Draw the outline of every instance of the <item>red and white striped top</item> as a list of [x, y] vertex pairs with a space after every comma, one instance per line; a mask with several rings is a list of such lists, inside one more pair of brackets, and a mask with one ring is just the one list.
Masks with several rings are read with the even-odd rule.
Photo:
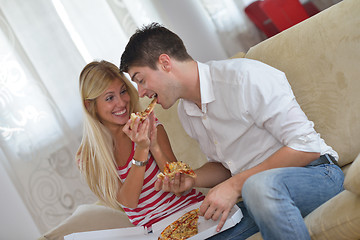
[[[201, 201], [204, 199], [204, 195], [200, 192], [194, 189], [179, 197], [172, 193], [161, 191], [155, 191], [154, 186], [157, 179], [157, 176], [160, 172], [160, 170], [151, 154], [149, 152], [149, 161], [146, 168], [142, 190], [139, 198], [139, 202], [137, 208], [129, 208], [122, 206], [129, 219], [134, 225], [150, 227], [151, 225], [180, 210], [190, 205]], [[131, 163], [134, 153], [135, 145], [133, 142], [133, 148], [127, 163], [123, 166], [118, 168], [118, 173], [122, 182], [124, 182], [132, 165]]]

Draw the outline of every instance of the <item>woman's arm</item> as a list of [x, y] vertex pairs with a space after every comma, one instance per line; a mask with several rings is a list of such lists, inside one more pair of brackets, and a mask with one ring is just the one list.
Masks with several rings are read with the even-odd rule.
[[162, 172], [163, 172], [166, 162], [176, 162], [177, 160], [174, 154], [167, 134], [164, 128], [161, 124], [157, 126], [156, 127], [155, 117], [153, 113], [152, 113], [149, 118], [150, 118], [150, 140], [151, 138], [150, 150], [157, 164]]
[[[123, 205], [130, 208], [137, 208], [139, 199], [143, 185], [144, 177], [145, 175], [146, 165], [142, 166], [138, 166], [133, 164], [131, 167], [124, 183], [119, 182], [119, 187], [116, 198]], [[133, 159], [138, 160], [136, 161], [144, 162], [148, 160], [148, 156], [150, 143], [149, 134], [149, 121], [145, 120], [142, 124], [139, 124], [139, 120], [136, 121], [132, 129], [130, 129], [131, 120], [129, 120], [123, 129], [125, 133], [132, 141], [136, 143], [136, 147]]]

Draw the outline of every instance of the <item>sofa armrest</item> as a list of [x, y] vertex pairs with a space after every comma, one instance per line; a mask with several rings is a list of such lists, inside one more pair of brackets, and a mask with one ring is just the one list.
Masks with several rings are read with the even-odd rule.
[[353, 161], [351, 165], [347, 171], [344, 183], [344, 188], [354, 193], [355, 194], [360, 195], [360, 153], [354, 161]]
[[96, 204], [86, 204], [78, 206], [74, 213], [57, 226], [43, 235], [37, 240], [63, 240], [64, 236], [68, 235], [72, 233], [80, 232], [101, 230], [128, 227], [133, 227], [134, 225], [130, 223], [125, 213], [119, 210], [117, 210], [104, 206]]
[[360, 196], [353, 193], [347, 190], [345, 190], [316, 209], [305, 218], [305, 222], [311, 235], [311, 239], [334, 239], [338, 240], [347, 239], [360, 239], [360, 200]]

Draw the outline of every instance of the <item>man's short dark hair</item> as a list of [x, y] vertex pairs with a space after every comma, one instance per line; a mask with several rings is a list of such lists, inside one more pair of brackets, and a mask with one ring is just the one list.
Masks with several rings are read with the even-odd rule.
[[124, 72], [128, 72], [130, 66], [147, 66], [154, 70], [158, 69], [156, 65], [158, 58], [161, 54], [166, 54], [178, 61], [183, 61], [192, 60], [191, 56], [187, 52], [185, 47], [180, 37], [171, 31], [157, 23], [152, 23], [148, 25], [136, 30], [130, 39], [121, 57], [120, 71]]

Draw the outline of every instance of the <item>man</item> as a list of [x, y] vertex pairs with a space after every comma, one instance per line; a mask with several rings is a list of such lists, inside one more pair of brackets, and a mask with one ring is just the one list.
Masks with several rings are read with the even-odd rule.
[[132, 80], [137, 84], [140, 97], [158, 97], [158, 103], [165, 109], [169, 109], [179, 98], [178, 112], [179, 118], [186, 132], [199, 142], [201, 148], [208, 158], [208, 162], [196, 171], [197, 179], [178, 175], [172, 183], [167, 179], [156, 183], [156, 188], [180, 194], [192, 187], [208, 187], [212, 188], [207, 195], [200, 208], [200, 214], [207, 219], [220, 220], [216, 231], [221, 229], [231, 209], [241, 196], [244, 202], [237, 203], [243, 212], [244, 216], [240, 223], [230, 229], [213, 236], [212, 239], [245, 239], [259, 230], [264, 239], [311, 239], [302, 218], [320, 205], [343, 190], [343, 173], [337, 165], [338, 155], [316, 132], [297, 102], [284, 73], [258, 61], [246, 59], [237, 59], [209, 62], [205, 64], [195, 61], [189, 56], [181, 39], [174, 33], [154, 22], [138, 30], [130, 39], [121, 58], [120, 70], [129, 74]]

